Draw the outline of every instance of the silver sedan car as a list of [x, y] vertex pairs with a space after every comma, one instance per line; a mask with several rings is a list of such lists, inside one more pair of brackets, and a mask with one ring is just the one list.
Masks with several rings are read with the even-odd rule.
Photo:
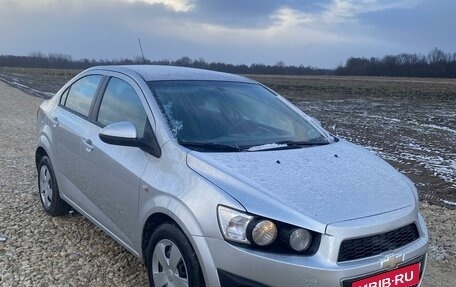
[[428, 235], [424, 221], [418, 210], [418, 198], [416, 189], [411, 181], [373, 153], [328, 133], [313, 119], [272, 90], [253, 80], [240, 76], [197, 69], [146, 65], [97, 67], [86, 70], [69, 81], [53, 98], [42, 103], [37, 116], [36, 159], [40, 199], [44, 210], [52, 216], [62, 215], [73, 209], [85, 216], [146, 264], [150, 285], [158, 287], [187, 286], [233, 287], [240, 286], [284, 286], [400, 287], [419, 286], [425, 269]]

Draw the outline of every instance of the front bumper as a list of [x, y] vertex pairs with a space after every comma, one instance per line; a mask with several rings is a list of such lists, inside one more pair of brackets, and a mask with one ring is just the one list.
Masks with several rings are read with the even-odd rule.
[[[421, 260], [422, 264], [421, 268], [423, 273], [425, 267], [426, 253], [429, 239], [423, 218], [419, 215], [416, 224], [420, 233], [419, 239], [410, 244], [392, 251], [366, 258], [340, 263], [336, 260], [340, 240], [328, 234], [322, 235], [320, 247], [316, 254], [308, 257], [296, 255], [275, 254], [232, 245], [221, 239], [205, 238], [208, 248], [211, 252], [211, 261], [214, 265], [212, 270], [216, 269], [220, 278], [215, 282], [207, 282], [207, 286], [227, 286], [227, 276], [236, 279], [241, 282], [238, 286], [247, 286], [294, 287], [298, 286], [315, 287], [321, 287], [350, 286], [352, 281], [387, 271], [387, 269], [381, 267], [381, 261], [391, 253], [403, 255], [403, 262], [399, 265], [403, 266]], [[390, 223], [394, 225], [405, 224], [401, 219], [400, 222]]]
[[[245, 278], [238, 276], [222, 270], [218, 268], [217, 272], [220, 280], [220, 286], [223, 287], [268, 287], [268, 286]], [[426, 264], [426, 254], [411, 261], [405, 262], [397, 267], [403, 267], [408, 266], [415, 263], [420, 263], [420, 279], [423, 276]], [[355, 278], [351, 279], [347, 279], [341, 282], [342, 287], [352, 287], [354, 282], [373, 276], [383, 273], [381, 271], [380, 273], [372, 274], [362, 277]], [[416, 287], [416, 285], [410, 287]], [[308, 285], [302, 285], [305, 286], [310, 286]]]

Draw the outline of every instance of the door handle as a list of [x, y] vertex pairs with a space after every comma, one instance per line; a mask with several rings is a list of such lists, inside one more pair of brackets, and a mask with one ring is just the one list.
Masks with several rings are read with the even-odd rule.
[[57, 118], [56, 116], [51, 119], [51, 120], [53, 127], [57, 127], [59, 125], [59, 121], [58, 116]]
[[91, 152], [92, 151], [94, 147], [93, 148], [92, 141], [90, 139], [84, 138], [83, 137], [82, 141], [84, 145], [87, 152]]

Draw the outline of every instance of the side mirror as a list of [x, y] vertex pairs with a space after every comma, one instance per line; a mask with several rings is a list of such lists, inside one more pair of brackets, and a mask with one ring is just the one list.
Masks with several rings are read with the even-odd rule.
[[99, 136], [102, 141], [106, 143], [116, 145], [127, 146], [140, 147], [141, 145], [140, 141], [137, 138], [137, 132], [135, 127], [132, 123], [127, 121], [122, 121], [124, 122], [119, 122], [113, 123], [107, 126], [100, 131]]
[[136, 127], [130, 122], [126, 121], [109, 124], [99, 132], [99, 136], [102, 141], [106, 143], [115, 145], [124, 146], [138, 147], [154, 156], [158, 158], [161, 157], [161, 150], [156, 138], [149, 123], [146, 126], [145, 132], [143, 138], [139, 139], [138, 138]]

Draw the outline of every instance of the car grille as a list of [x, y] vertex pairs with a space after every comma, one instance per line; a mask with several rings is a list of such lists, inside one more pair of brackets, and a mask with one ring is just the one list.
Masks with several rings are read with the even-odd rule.
[[338, 258], [338, 262], [341, 262], [358, 259], [377, 255], [389, 250], [393, 250], [406, 245], [414, 241], [419, 238], [419, 234], [415, 224], [411, 224], [385, 233], [360, 238], [345, 240], [342, 242]]

